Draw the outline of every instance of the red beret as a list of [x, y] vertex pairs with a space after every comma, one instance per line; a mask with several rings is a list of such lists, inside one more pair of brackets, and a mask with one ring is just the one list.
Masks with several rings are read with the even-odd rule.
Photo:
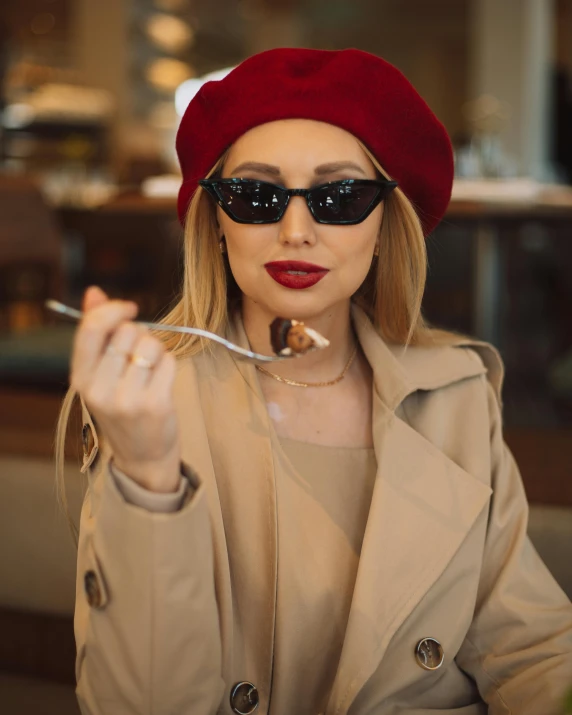
[[176, 146], [183, 178], [178, 200], [179, 218], [183, 224], [190, 199], [197, 188], [197, 181], [205, 177], [225, 150], [242, 135], [253, 127], [276, 120], [291, 118], [305, 118], [329, 123], [348, 131], [364, 143], [416, 208], [427, 236], [440, 221], [450, 200], [453, 177], [453, 157], [451, 143], [445, 129], [405, 76], [391, 64], [369, 53], [354, 49], [331, 51], [308, 49], [280, 48], [259, 53], [245, 60], [222, 79], [205, 83], [187, 107], [177, 134]]

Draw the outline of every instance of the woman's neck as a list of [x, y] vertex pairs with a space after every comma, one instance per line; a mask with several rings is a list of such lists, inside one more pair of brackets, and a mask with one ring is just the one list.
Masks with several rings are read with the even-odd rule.
[[[266, 366], [276, 375], [298, 381], [317, 382], [334, 379], [340, 374], [356, 346], [357, 340], [351, 327], [350, 301], [345, 301], [320, 314], [303, 320], [306, 324], [320, 333], [330, 341], [330, 347], [310, 352], [301, 359], [293, 359]], [[273, 354], [270, 338], [269, 326], [276, 316], [261, 309], [260, 306], [244, 299], [242, 305], [242, 314], [245, 331], [252, 349], [265, 354]]]

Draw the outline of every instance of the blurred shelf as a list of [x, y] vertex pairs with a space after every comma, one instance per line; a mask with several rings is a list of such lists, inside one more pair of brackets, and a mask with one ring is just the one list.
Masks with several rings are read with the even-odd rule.
[[[542, 190], [532, 198], [507, 197], [495, 200], [477, 196], [473, 197], [452, 198], [446, 213], [446, 219], [455, 218], [478, 219], [506, 218], [525, 219], [540, 217], [544, 218], [557, 217], [572, 217], [572, 187], [561, 186]], [[176, 217], [176, 197], [149, 197], [133, 191], [129, 191], [118, 195], [96, 208], [61, 205], [55, 208], [59, 212], [108, 212], [166, 214]]]

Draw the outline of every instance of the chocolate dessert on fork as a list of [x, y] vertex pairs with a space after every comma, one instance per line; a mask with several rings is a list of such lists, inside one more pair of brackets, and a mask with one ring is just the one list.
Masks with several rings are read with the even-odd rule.
[[290, 320], [283, 318], [277, 318], [270, 324], [271, 342], [272, 348], [277, 355], [283, 356], [292, 355], [301, 356], [312, 350], [325, 348], [329, 345], [329, 341], [319, 333], [311, 328], [307, 327], [302, 321]]

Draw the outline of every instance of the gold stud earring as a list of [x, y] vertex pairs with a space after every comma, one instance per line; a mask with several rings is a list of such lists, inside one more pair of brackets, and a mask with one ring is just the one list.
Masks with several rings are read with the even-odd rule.
[[226, 249], [225, 237], [224, 236], [220, 239], [219, 243], [219, 247], [221, 254], [225, 254], [227, 252]]
[[377, 257], [379, 256], [379, 244], [376, 243], [374, 250], [373, 256]]

